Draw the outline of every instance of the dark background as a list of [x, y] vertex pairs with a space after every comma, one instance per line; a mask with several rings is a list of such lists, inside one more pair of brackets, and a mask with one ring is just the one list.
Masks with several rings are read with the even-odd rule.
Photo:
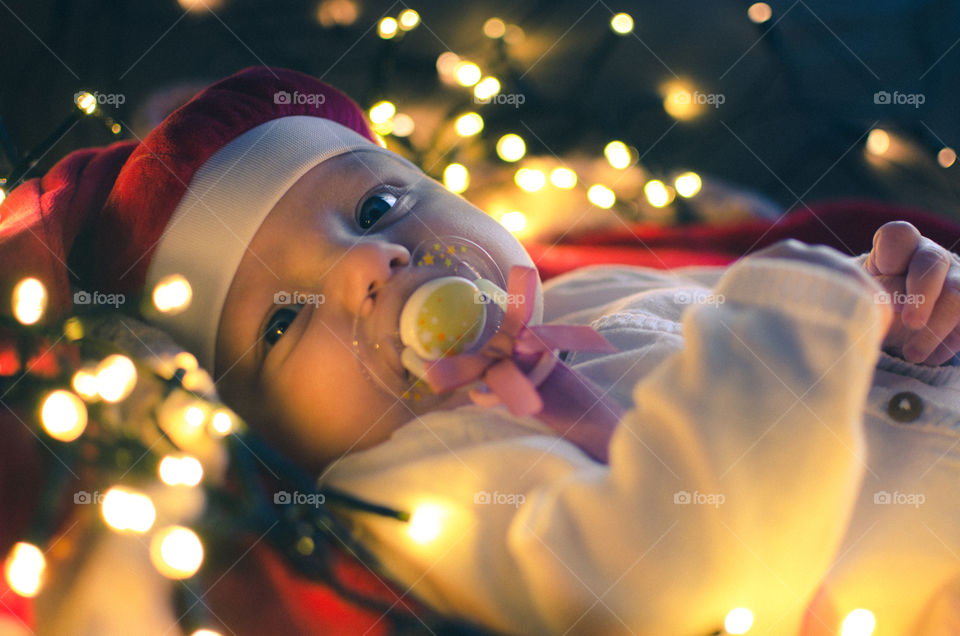
[[[786, 209], [831, 197], [863, 196], [925, 207], [960, 218], [959, 166], [941, 167], [935, 159], [942, 146], [960, 146], [960, 3], [945, 0], [836, 2], [828, 0], [770, 0], [774, 17], [760, 26], [747, 19], [748, 1], [698, 0], [684, 2], [488, 1], [421, 0], [414, 3], [356, 0], [357, 16], [351, 25], [326, 27], [318, 21], [319, 0], [222, 0], [214, 11], [186, 12], [176, 0], [0, 0], [0, 116], [9, 140], [21, 154], [42, 141], [72, 109], [73, 94], [80, 89], [123, 95], [126, 102], [112, 112], [127, 128], [120, 136], [143, 135], [152, 124], [147, 99], [183, 82], [207, 83], [249, 65], [268, 64], [306, 70], [342, 88], [365, 107], [386, 96], [415, 117], [421, 138], [445, 116], [470, 103], [469, 91], [438, 82], [436, 56], [450, 49], [500, 76], [504, 92], [525, 94], [522, 107], [484, 106], [486, 155], [465, 156], [472, 163], [496, 162], [491, 146], [502, 132], [524, 130], [531, 155], [600, 154], [606, 141], [619, 138], [636, 147], [643, 164], [652, 171], [692, 169], [762, 193]], [[724, 104], [689, 122], [675, 122], [664, 110], [658, 86], [676, 76], [690, 78], [703, 93], [723, 94]], [[86, 119], [70, 130], [41, 160], [39, 171], [74, 148], [111, 142], [107, 129]], [[377, 22], [408, 7], [419, 11], [421, 26], [389, 41], [377, 37]], [[483, 36], [482, 23], [493, 15], [522, 27], [524, 41], [510, 46]], [[892, 132], [895, 142], [888, 157], [869, 157], [863, 148], [867, 132], [878, 125]], [[614, 12], [629, 11], [637, 22], [633, 35], [616, 37], [607, 25]], [[924, 96], [920, 106], [875, 103], [874, 94], [881, 90]], [[0, 174], [10, 170], [10, 157], [1, 157]]]

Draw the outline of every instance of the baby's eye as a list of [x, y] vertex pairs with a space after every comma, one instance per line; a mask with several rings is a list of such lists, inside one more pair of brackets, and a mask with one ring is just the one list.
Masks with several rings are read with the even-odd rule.
[[390, 192], [379, 191], [364, 198], [360, 204], [357, 213], [357, 224], [363, 229], [369, 229], [391, 210], [398, 200], [397, 196]]
[[263, 338], [269, 346], [274, 345], [289, 327], [297, 316], [299, 308], [291, 307], [286, 307], [278, 310], [272, 315], [267, 324], [263, 334]]

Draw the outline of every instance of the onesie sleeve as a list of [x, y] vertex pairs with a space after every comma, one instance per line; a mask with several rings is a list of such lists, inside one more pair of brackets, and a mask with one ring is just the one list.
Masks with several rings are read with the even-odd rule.
[[683, 318], [684, 347], [638, 383], [633, 391], [636, 408], [626, 415], [611, 441], [609, 467], [588, 462], [568, 443], [542, 436], [483, 440], [483, 424], [447, 417], [439, 427], [426, 419], [378, 450], [381, 470], [361, 471], [343, 482], [359, 494], [429, 512], [436, 524], [423, 536], [390, 520], [365, 519], [362, 530], [393, 576], [440, 609], [509, 633], [596, 633], [710, 634], [722, 627], [724, 618], [735, 607], [750, 609], [757, 633], [791, 633], [829, 566], [846, 526], [864, 472], [862, 412], [883, 333], [885, 309], [873, 303], [873, 289], [827, 268], [791, 261], [749, 257], [729, 269], [716, 288], [724, 303], [689, 307]]

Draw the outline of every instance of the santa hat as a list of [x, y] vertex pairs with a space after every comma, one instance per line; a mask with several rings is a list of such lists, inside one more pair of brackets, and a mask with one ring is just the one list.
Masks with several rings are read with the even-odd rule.
[[145, 317], [167, 331], [213, 371], [217, 330], [222, 308], [235, 272], [251, 240], [272, 207], [303, 174], [321, 162], [347, 152], [364, 149], [384, 152], [366, 123], [362, 110], [344, 94], [308, 75], [284, 69], [261, 67], [246, 69], [203, 90], [166, 119], [141, 142], [120, 142], [107, 148], [77, 150], [56, 164], [46, 175], [17, 186], [0, 206], [0, 260], [5, 266], [0, 282], [0, 298], [9, 303], [14, 283], [29, 275], [40, 279], [47, 288], [52, 309], [70, 308], [70, 283], [99, 294], [124, 294], [128, 302], [149, 293], [157, 283], [176, 273], [186, 278], [192, 288], [192, 301], [183, 312], [172, 314], [151, 313]]

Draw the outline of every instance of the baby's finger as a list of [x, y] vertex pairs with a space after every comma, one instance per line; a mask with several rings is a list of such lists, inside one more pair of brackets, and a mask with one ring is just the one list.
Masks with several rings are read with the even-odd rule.
[[923, 363], [930, 366], [939, 366], [949, 361], [956, 355], [957, 351], [956, 347], [951, 347], [945, 342], [940, 344], [937, 348]]
[[906, 273], [912, 257], [922, 242], [922, 237], [918, 230], [910, 223], [903, 221], [893, 221], [885, 224], [878, 229], [874, 236], [872, 249], [868, 258], [866, 266], [869, 272], [874, 275], [900, 275]]
[[952, 340], [951, 336], [960, 323], [960, 288], [953, 285], [946, 285], [937, 301], [927, 323], [908, 339], [903, 348], [904, 357], [911, 362], [921, 362], [930, 357], [941, 343], [950, 344]]
[[[922, 242], [911, 258], [908, 268], [906, 282], [907, 303], [902, 314], [902, 321], [912, 328], [918, 329], [928, 322], [935, 308], [939, 304], [941, 293], [952, 262], [950, 255], [942, 247], [927, 239], [922, 239]], [[952, 300], [948, 305], [952, 306]]]

